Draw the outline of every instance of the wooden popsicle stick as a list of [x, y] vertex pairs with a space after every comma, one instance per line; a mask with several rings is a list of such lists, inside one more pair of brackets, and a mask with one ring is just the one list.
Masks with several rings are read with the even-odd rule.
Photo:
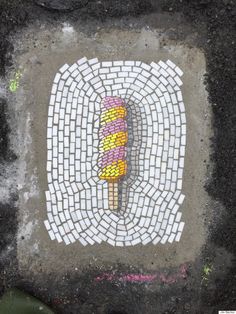
[[113, 194], [114, 196], [113, 182], [108, 182], [108, 197], [109, 205], [109, 209], [111, 210], [115, 209], [113, 207]]
[[113, 198], [114, 202], [113, 200], [114, 206], [114, 210], [117, 210], [118, 208], [118, 182], [114, 182], [113, 187]]
[[112, 210], [117, 210], [118, 208], [118, 182], [108, 182], [108, 191], [109, 205], [109, 209]]

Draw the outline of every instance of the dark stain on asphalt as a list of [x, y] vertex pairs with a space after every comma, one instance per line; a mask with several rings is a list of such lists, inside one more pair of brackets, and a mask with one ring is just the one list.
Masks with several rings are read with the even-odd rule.
[[[11, 162], [15, 160], [16, 156], [13, 152], [10, 147], [9, 134], [10, 129], [8, 121], [7, 103], [4, 98], [0, 98], [0, 162], [4, 165], [5, 162]], [[1, 174], [3, 174], [2, 171], [5, 171], [2, 168]], [[1, 170], [1, 165], [0, 168]]]
[[[90, 313], [164, 314], [177, 313], [216, 313], [220, 309], [234, 310], [236, 295], [236, 271], [235, 262], [229, 269], [224, 269], [226, 256], [223, 252], [231, 253], [235, 259], [236, 237], [236, 178], [235, 174], [236, 164], [236, 109], [235, 105], [236, 93], [235, 77], [236, 69], [235, 51], [236, 41], [235, 23], [236, 17], [236, 0], [157, 0], [143, 1], [137, 0], [61, 1], [35, 0], [35, 5], [32, 1], [0, 0], [0, 75], [4, 76], [11, 63], [11, 54], [13, 50], [9, 37], [13, 31], [36, 20], [49, 20], [55, 22], [61, 18], [75, 19], [93, 19], [101, 21], [115, 17], [136, 16], [153, 12], [167, 12], [171, 14], [178, 12], [188, 21], [197, 32], [199, 40], [198, 44], [205, 52], [207, 64], [206, 84], [209, 94], [209, 99], [212, 106], [214, 134], [212, 141], [213, 152], [211, 159], [214, 168], [206, 188], [210, 195], [218, 202], [224, 205], [224, 211], [218, 211], [217, 205], [214, 212], [215, 220], [210, 227], [209, 239], [200, 256], [190, 265], [188, 278], [171, 286], [167, 284], [159, 284], [154, 287], [143, 284], [112, 282], [94, 282], [94, 278], [98, 274], [98, 270], [89, 268], [81, 274], [75, 275], [74, 271], [60, 278], [55, 273], [41, 279], [40, 270], [38, 279], [21, 278], [17, 269], [16, 252], [16, 239], [17, 221], [15, 204], [17, 196], [13, 196], [10, 204], [0, 205], [1, 251], [0, 256], [1, 278], [2, 284], [0, 288], [1, 293], [10, 286], [16, 286], [35, 295], [54, 308], [57, 313]], [[2, 166], [6, 162], [11, 162], [14, 158], [10, 149], [8, 134], [10, 130], [7, 120], [6, 100], [1, 100], [0, 155]], [[214, 275], [207, 284], [202, 284], [202, 268], [207, 263], [213, 263]], [[128, 266], [120, 265], [112, 265], [116, 270], [122, 272], [128, 271]], [[8, 248], [13, 247], [13, 252]]]

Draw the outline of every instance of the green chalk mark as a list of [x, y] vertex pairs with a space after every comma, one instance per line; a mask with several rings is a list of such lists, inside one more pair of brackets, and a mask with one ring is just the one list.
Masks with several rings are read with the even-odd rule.
[[202, 273], [203, 271], [201, 285], [203, 282], [207, 285], [208, 280], [209, 282], [209, 277], [213, 270], [213, 266], [210, 264], [205, 264], [203, 267]]
[[22, 75], [19, 70], [15, 73], [15, 75], [14, 79], [11, 79], [9, 85], [9, 90], [12, 92], [16, 92], [19, 87], [19, 82], [20, 78]]

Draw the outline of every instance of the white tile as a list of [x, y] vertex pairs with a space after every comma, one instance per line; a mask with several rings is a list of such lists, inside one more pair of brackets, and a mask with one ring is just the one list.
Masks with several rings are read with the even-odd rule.
[[181, 146], [183, 147], [180, 147], [180, 156], [184, 156], [185, 154], [185, 147]]
[[122, 69], [119, 67], [111, 67], [110, 70], [111, 73], [116, 73], [115, 75], [116, 75], [117, 78], [117, 71], [118, 72]]
[[180, 213], [179, 211], [176, 216], [176, 217], [175, 221], [178, 222], [180, 222], [182, 215], [181, 211]]
[[121, 66], [125, 63], [122, 61], [113, 61], [113, 65], [116, 66]]
[[182, 233], [182, 232], [184, 228], [185, 223], [184, 222], [180, 222], [178, 229], [178, 231]]
[[133, 61], [125, 61], [125, 66], [134, 66], [135, 64], [135, 62]]
[[65, 71], [62, 76], [62, 79], [66, 80], [70, 75], [70, 72], [69, 71]]
[[[95, 243], [99, 243], [99, 244], [103, 241], [98, 237], [99, 236], [93, 235], [93, 240], [97, 242]], [[108, 243], [108, 240], [107, 241]]]
[[87, 63], [83, 63], [85, 64], [80, 65], [78, 68], [81, 73], [82, 71], [82, 73], [84, 76], [83, 72], [84, 74], [85, 70], [89, 69], [90, 72], [90, 69]]
[[122, 78], [116, 78], [115, 81], [115, 83], [124, 83], [124, 80], [126, 79]]
[[181, 112], [185, 112], [185, 110], [184, 103], [182, 102], [179, 103], [180, 110]]
[[110, 79], [111, 80], [103, 80], [103, 84], [106, 85], [110, 85], [114, 84], [114, 81]]
[[112, 67], [112, 62], [108, 61], [109, 62], [102, 62], [102, 66], [105, 67]]
[[[129, 73], [127, 72], [120, 72], [119, 74], [118, 72], [118, 77], [128, 77], [129, 75]], [[133, 82], [133, 79], [132, 80]]]
[[181, 91], [178, 91], [177, 93], [177, 97], [178, 101], [183, 101], [183, 99]]
[[158, 72], [160, 70], [160, 66], [154, 62], [151, 62], [150, 66], [151, 66], [157, 70]]
[[56, 233], [55, 236], [58, 242], [59, 243], [63, 242], [63, 241], [59, 233]]
[[168, 78], [168, 74], [162, 67], [159, 71], [160, 74], [166, 78], [167, 76]]
[[65, 83], [62, 79], [59, 83], [58, 87], [58, 91], [62, 91]]
[[103, 234], [99, 234], [98, 236], [101, 240], [106, 241], [107, 241], [108, 238], [106, 238], [108, 237]]
[[132, 71], [132, 67], [128, 66], [123, 66], [121, 67], [122, 71], [127, 72], [131, 72]]
[[53, 231], [51, 230], [49, 230], [48, 233], [51, 239], [51, 240], [55, 240], [56, 238]]
[[163, 68], [166, 69], [168, 67], [166, 63], [162, 61], [159, 61], [158, 64], [159, 65]]
[[115, 246], [116, 244], [116, 242], [114, 240], [110, 239], [107, 240], [107, 241], [110, 245]]
[[63, 226], [66, 233], [69, 233], [70, 231], [70, 229], [67, 223], [65, 223], [67, 222], [63, 223]]
[[176, 73], [180, 76], [184, 75], [183, 74], [183, 71], [177, 66], [175, 68]]
[[[163, 83], [164, 86], [167, 86], [168, 85], [168, 81], [163, 77], [165, 76], [160, 76], [159, 80]], [[161, 90], [165, 91], [165, 88], [164, 88]], [[161, 85], [160, 86], [161, 88]]]
[[176, 242], [179, 242], [182, 234], [181, 232], [178, 232], [175, 239]]
[[61, 221], [63, 224], [66, 220], [65, 216], [63, 212], [60, 212], [59, 215]]
[[125, 246], [124, 245], [124, 243], [120, 241], [117, 241], [116, 244], [116, 246], [121, 247]]
[[83, 76], [86, 76], [92, 71], [90, 67], [86, 67], [86, 69], [82, 72]]
[[173, 243], [174, 240], [176, 235], [173, 233], [169, 236], [168, 241], [169, 243]]
[[74, 243], [76, 240], [72, 234], [70, 234], [72, 233], [68, 234], [68, 238], [71, 243]]
[[168, 239], [168, 235], [164, 235], [161, 240], [161, 243], [164, 244], [165, 244]]
[[175, 76], [174, 79], [176, 82], [178, 86], [182, 86], [183, 84], [183, 83], [179, 77], [177, 76]]
[[57, 226], [61, 224], [61, 222], [58, 216], [56, 216], [54, 217], [55, 223]]
[[182, 204], [185, 198], [185, 195], [183, 194], [181, 194], [178, 200], [178, 203], [181, 204]]
[[166, 69], [166, 70], [171, 77], [174, 77], [176, 75], [173, 69], [169, 68]]
[[63, 238], [64, 243], [67, 245], [71, 244], [70, 243], [70, 241], [67, 235], [66, 234]]
[[171, 234], [172, 225], [168, 225], [166, 229], [166, 234], [169, 235]]
[[142, 241], [142, 244], [145, 245], [151, 242], [153, 240], [149, 237], [148, 237]]
[[88, 60], [88, 62], [91, 66], [92, 65], [96, 63], [98, 63], [98, 59], [97, 58], [93, 58], [93, 59]]
[[172, 68], [174, 69], [176, 66], [172, 61], [168, 59], [166, 62], [167, 64], [168, 65]]
[[54, 219], [51, 213], [48, 213], [48, 219], [50, 223], [51, 221], [51, 224], [54, 220]]
[[175, 222], [172, 229], [172, 232], [176, 233], [179, 225], [177, 222]]
[[69, 67], [69, 65], [67, 64], [65, 64], [58, 70], [62, 73], [64, 73]]
[[87, 61], [87, 59], [88, 58], [84, 57], [82, 58], [77, 61], [78, 65], [81, 65]]
[[94, 71], [100, 68], [101, 64], [99, 63], [92, 65], [92, 67], [93, 71]]
[[91, 245], [92, 245], [96, 242], [94, 240], [89, 237], [86, 237], [86, 241]]
[[86, 240], [81, 237], [79, 239], [80, 243], [84, 246], [86, 246], [88, 243]]
[[132, 245], [136, 245], [140, 243], [142, 241], [140, 240], [142, 239], [138, 238], [136, 239], [135, 239], [131, 241]]
[[79, 233], [75, 230], [73, 230], [72, 233], [75, 239], [78, 240], [80, 236], [79, 237]]
[[52, 94], [56, 94], [58, 85], [57, 84], [53, 84], [51, 92]]
[[67, 221], [69, 222], [67, 222], [70, 229], [71, 230], [75, 229], [74, 228], [74, 225], [71, 219], [69, 220]]
[[[117, 74], [113, 73], [109, 73], [111, 74], [107, 74], [107, 78], [109, 79], [113, 79], [117, 78]], [[92, 82], [92, 81], [91, 80], [91, 82]]]
[[45, 220], [44, 223], [47, 230], [50, 230], [51, 228], [50, 224], [49, 224], [48, 220]]
[[71, 77], [76, 78], [77, 76], [79, 80], [79, 76], [81, 79], [78, 69], [77, 69], [75, 70], [71, 73]]
[[77, 69], [78, 65], [75, 63], [71, 65], [68, 69], [68, 71], [72, 72], [71, 73]]
[[58, 73], [55, 75], [54, 82], [54, 83], [58, 83], [60, 79], [61, 75], [62, 74]]
[[149, 71], [150, 71], [151, 67], [151, 66], [145, 63], [141, 63], [141, 67], [146, 70]]

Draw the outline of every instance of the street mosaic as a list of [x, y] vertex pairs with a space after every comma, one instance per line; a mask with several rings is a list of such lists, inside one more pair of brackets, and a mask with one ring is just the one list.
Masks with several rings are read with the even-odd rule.
[[48, 112], [47, 141], [47, 172], [48, 188], [46, 192], [47, 218], [44, 223], [51, 239], [67, 245], [79, 241], [83, 246], [106, 242], [113, 246], [128, 246], [178, 242], [184, 228], [180, 207], [184, 200], [182, 186], [186, 140], [186, 117], [181, 88], [183, 71], [170, 60], [149, 64], [139, 61], [113, 61], [99, 62], [96, 58], [88, 60], [84, 57], [72, 65], [64, 64], [56, 74], [53, 82]]

